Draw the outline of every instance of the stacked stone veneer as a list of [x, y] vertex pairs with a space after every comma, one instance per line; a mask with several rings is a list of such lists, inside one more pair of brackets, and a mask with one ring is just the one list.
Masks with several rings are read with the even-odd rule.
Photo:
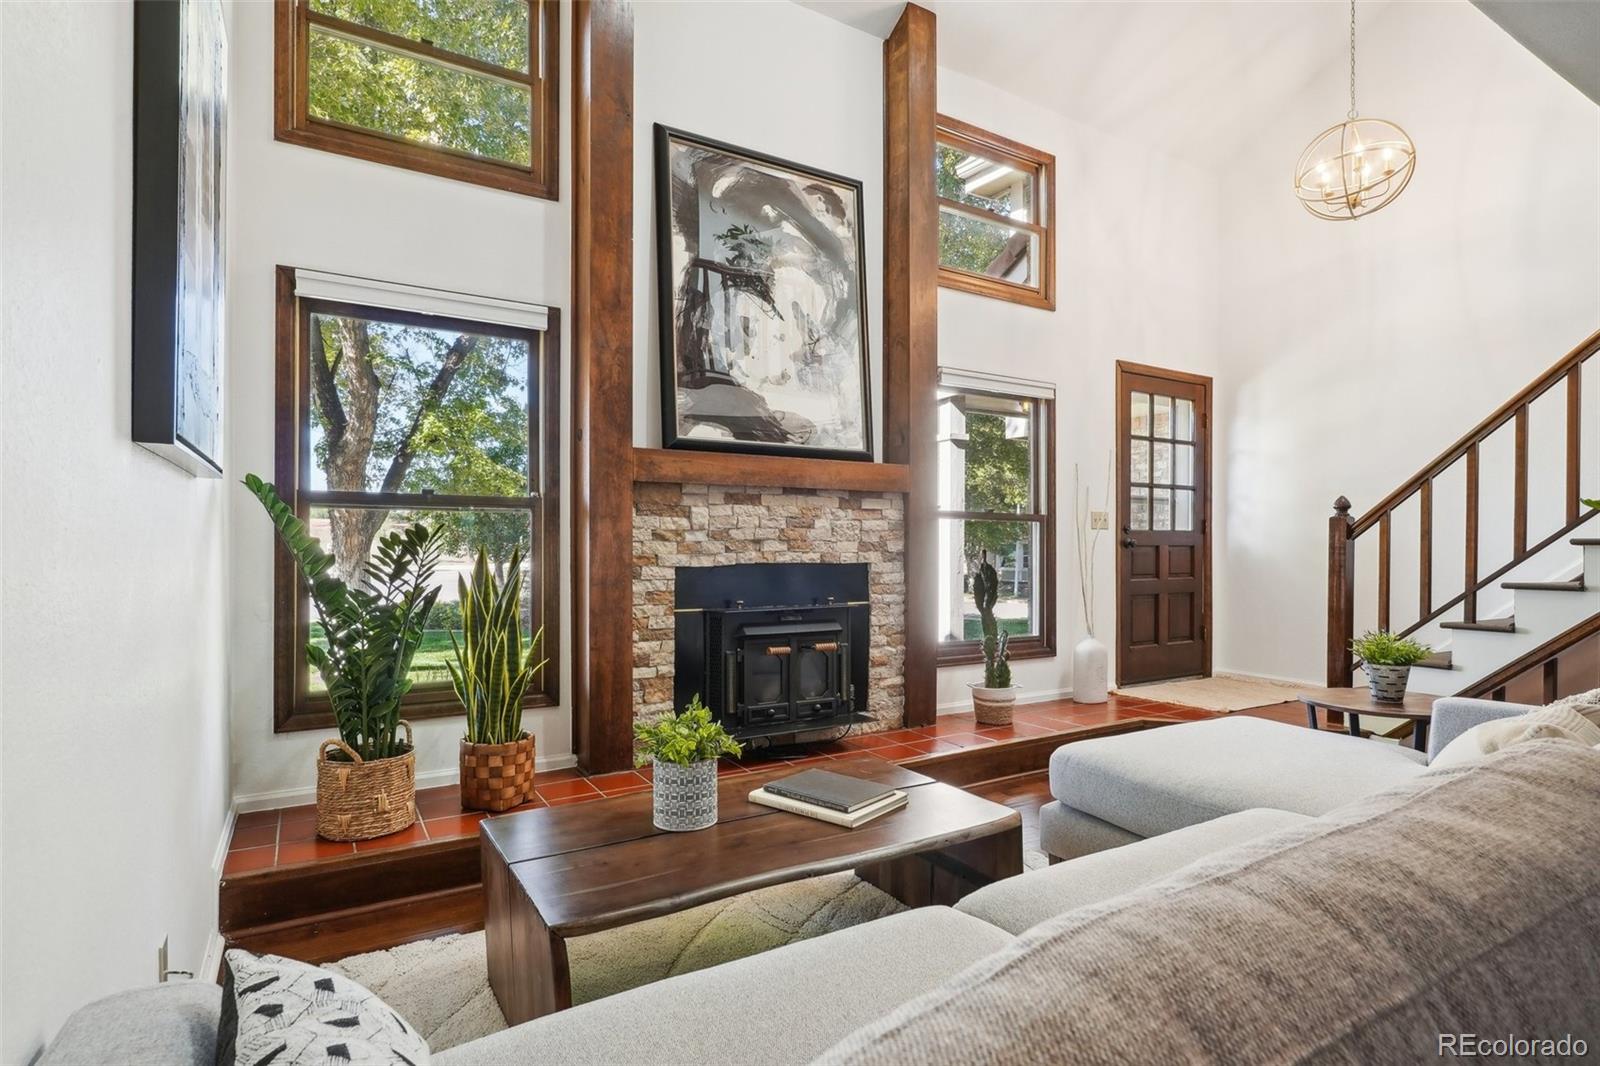
[[672, 708], [675, 640], [674, 601], [676, 568], [759, 563], [868, 563], [871, 623], [867, 710], [876, 722], [856, 727], [862, 731], [895, 728], [903, 723], [904, 681], [904, 506], [901, 494], [749, 487], [652, 484], [636, 484], [633, 520], [634, 703], [636, 717], [651, 717]]

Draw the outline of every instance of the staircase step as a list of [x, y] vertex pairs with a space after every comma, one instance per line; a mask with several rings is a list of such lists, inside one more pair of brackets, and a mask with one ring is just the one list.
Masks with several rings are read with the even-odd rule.
[[1446, 650], [1441, 652], [1436, 652], [1413, 665], [1422, 668], [1440, 670], [1451, 670], [1456, 669], [1453, 663], [1453, 651]]
[[1600, 547], [1600, 538], [1574, 538], [1571, 542], [1573, 545], [1585, 547]]
[[1453, 621], [1441, 623], [1441, 628], [1456, 630], [1503, 633], [1515, 633], [1515, 620], [1513, 615], [1504, 618], [1488, 619], [1475, 622]]
[[1509, 590], [1549, 591], [1568, 592], [1582, 592], [1586, 590], [1585, 582], [1581, 576], [1568, 581], [1542, 582], [1503, 582], [1502, 587]]

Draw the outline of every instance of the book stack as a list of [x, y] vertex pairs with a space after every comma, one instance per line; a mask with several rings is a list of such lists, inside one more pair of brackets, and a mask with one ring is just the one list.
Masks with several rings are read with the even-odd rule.
[[850, 828], [854, 828], [906, 805], [908, 798], [906, 792], [874, 782], [823, 770], [808, 770], [771, 783], [750, 793], [751, 802]]

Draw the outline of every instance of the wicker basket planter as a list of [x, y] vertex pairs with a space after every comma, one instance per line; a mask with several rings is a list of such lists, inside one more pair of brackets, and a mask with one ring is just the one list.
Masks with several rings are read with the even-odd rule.
[[511, 809], [533, 798], [535, 770], [535, 738], [528, 733], [517, 740], [502, 744], [471, 743], [463, 739], [460, 743], [460, 776], [461, 802], [464, 809], [501, 812]]
[[[403, 755], [366, 761], [340, 739], [326, 740], [319, 749], [317, 765], [317, 835], [332, 841], [352, 841], [376, 838], [408, 828], [416, 821], [414, 744], [410, 724], [402, 721], [407, 749]], [[335, 751], [343, 758], [329, 758]]]
[[693, 831], [707, 828], [716, 823], [718, 816], [718, 794], [717, 759], [710, 759], [688, 764], [668, 763], [655, 758], [653, 762], [653, 824], [659, 829], [676, 832]]
[[1015, 686], [1002, 688], [990, 688], [972, 682], [969, 686], [972, 692], [975, 720], [981, 726], [1003, 726], [1013, 724], [1013, 711], [1017, 690]]

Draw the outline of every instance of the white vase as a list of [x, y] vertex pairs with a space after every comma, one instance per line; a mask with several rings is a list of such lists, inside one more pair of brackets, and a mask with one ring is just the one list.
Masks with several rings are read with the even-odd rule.
[[1106, 702], [1108, 693], [1107, 682], [1107, 647], [1093, 636], [1087, 636], [1074, 648], [1072, 681], [1074, 702], [1089, 704]]

